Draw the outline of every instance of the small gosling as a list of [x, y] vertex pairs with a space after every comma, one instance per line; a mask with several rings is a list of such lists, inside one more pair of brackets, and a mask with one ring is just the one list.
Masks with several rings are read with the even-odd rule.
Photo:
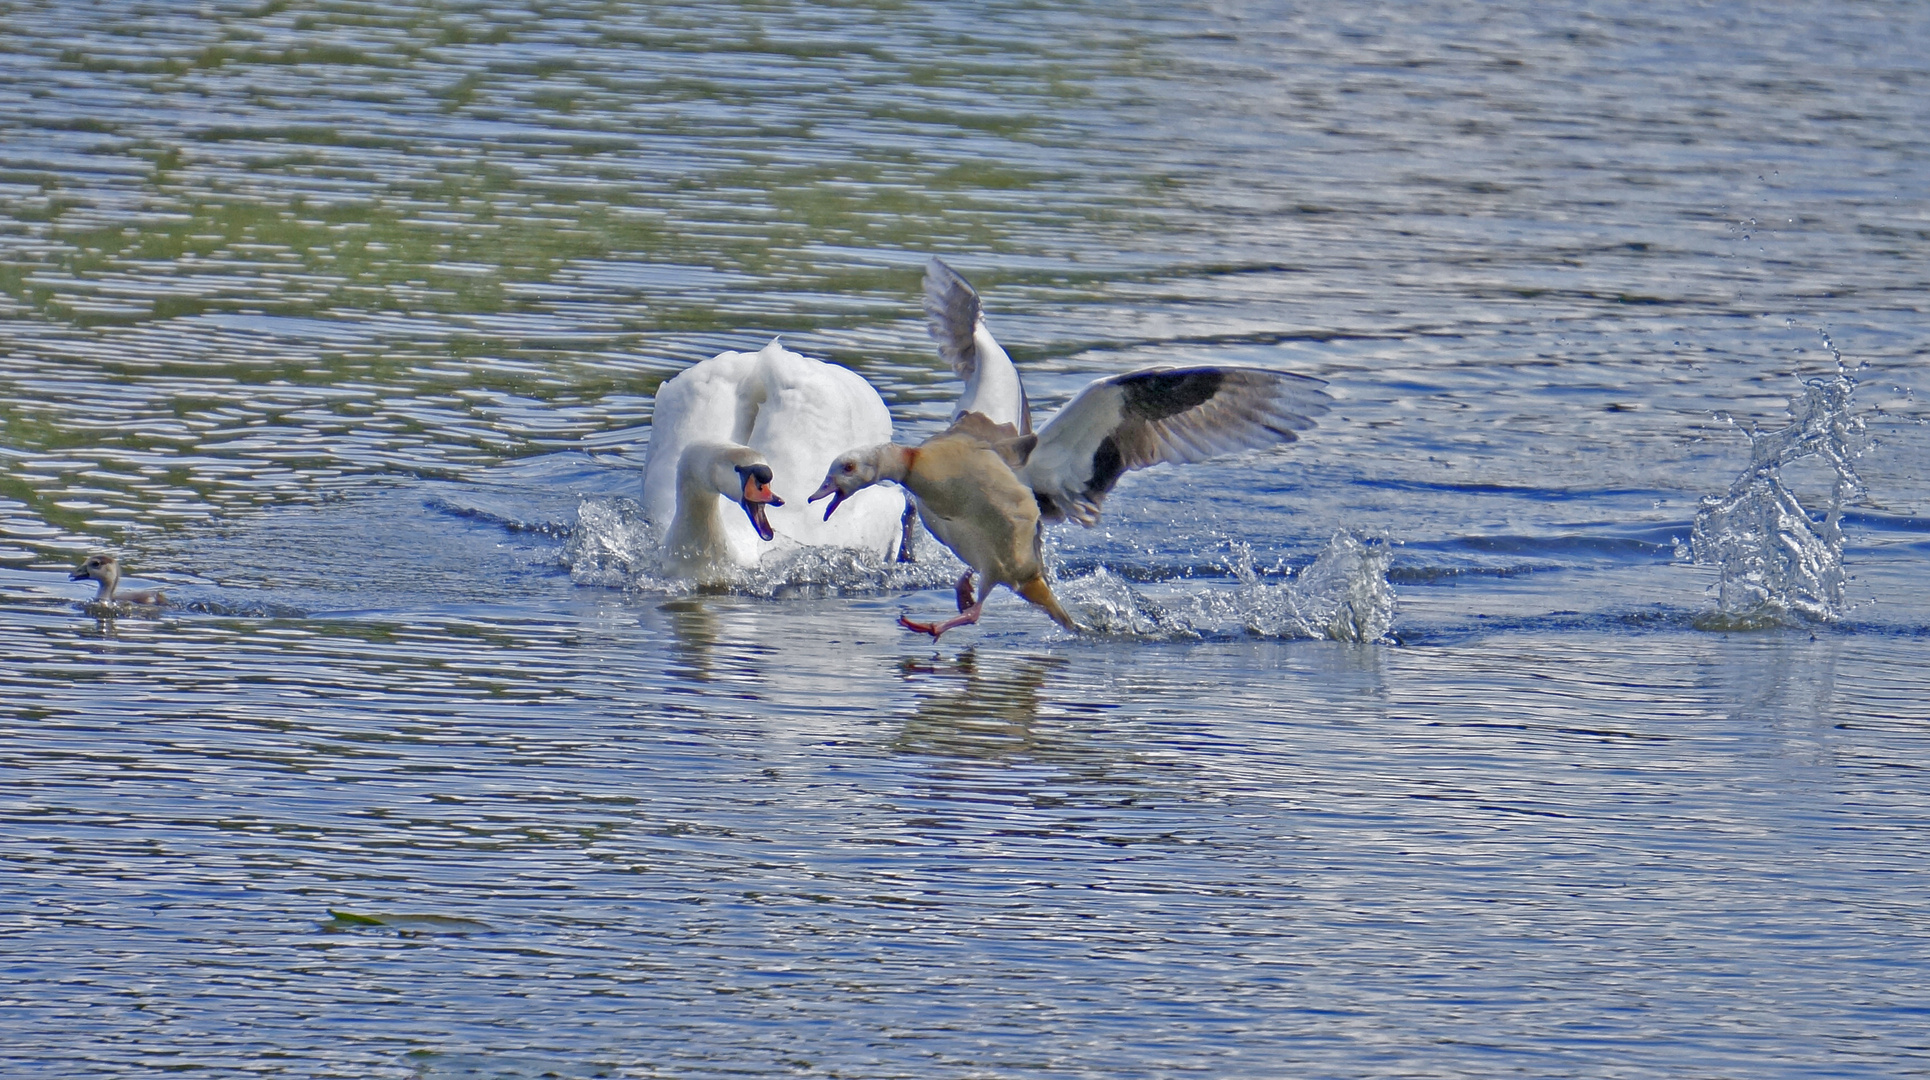
[[98, 583], [98, 591], [92, 602], [102, 604], [125, 603], [141, 606], [162, 606], [168, 602], [162, 590], [146, 590], [116, 595], [116, 590], [121, 575], [117, 558], [110, 554], [97, 554], [90, 557], [77, 569], [70, 574], [70, 580], [92, 579]]

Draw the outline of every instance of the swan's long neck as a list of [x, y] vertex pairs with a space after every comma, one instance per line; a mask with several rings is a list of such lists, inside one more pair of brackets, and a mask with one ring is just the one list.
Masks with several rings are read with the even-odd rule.
[[101, 567], [95, 574], [98, 587], [95, 602], [100, 603], [112, 602], [118, 583], [118, 570], [110, 565]]
[[665, 545], [671, 555], [681, 563], [714, 563], [727, 559], [728, 547], [721, 511], [721, 497], [711, 477], [721, 447], [699, 443], [686, 449], [679, 462], [677, 477], [677, 507], [666, 536]]

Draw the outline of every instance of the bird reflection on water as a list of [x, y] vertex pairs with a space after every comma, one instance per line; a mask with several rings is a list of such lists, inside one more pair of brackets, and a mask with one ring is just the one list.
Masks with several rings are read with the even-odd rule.
[[916, 704], [891, 746], [896, 752], [995, 759], [1047, 749], [1059, 733], [1049, 737], [1038, 729], [1046, 680], [1069, 663], [1061, 657], [1027, 656], [982, 663], [976, 648], [966, 648], [953, 661], [904, 659], [899, 669]]
[[714, 681], [711, 666], [714, 649], [718, 641], [718, 621], [703, 599], [696, 598], [682, 598], [661, 604], [658, 610], [665, 614], [672, 633], [669, 637], [670, 659], [666, 673], [673, 677], [701, 683]]

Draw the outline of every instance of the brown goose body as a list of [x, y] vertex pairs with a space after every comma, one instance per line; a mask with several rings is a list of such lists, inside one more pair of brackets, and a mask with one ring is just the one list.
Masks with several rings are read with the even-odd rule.
[[[992, 444], [969, 431], [955, 427], [907, 453], [908, 465], [903, 483], [915, 497], [919, 515], [928, 530], [980, 576], [980, 597], [1002, 583], [1043, 608], [1060, 624], [1072, 629], [1073, 623], [1052, 595], [1044, 575], [1038, 502], [1033, 490], [1023, 483]], [[961, 611], [971, 609], [969, 581], [960, 586]]]

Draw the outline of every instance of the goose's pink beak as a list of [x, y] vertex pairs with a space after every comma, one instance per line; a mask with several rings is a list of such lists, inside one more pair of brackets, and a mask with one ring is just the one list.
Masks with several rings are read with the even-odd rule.
[[824, 516], [824, 520], [828, 521], [831, 515], [845, 499], [846, 495], [828, 478], [824, 483], [813, 495], [808, 498], [806, 502], [813, 502], [831, 495], [831, 502], [827, 505]]

